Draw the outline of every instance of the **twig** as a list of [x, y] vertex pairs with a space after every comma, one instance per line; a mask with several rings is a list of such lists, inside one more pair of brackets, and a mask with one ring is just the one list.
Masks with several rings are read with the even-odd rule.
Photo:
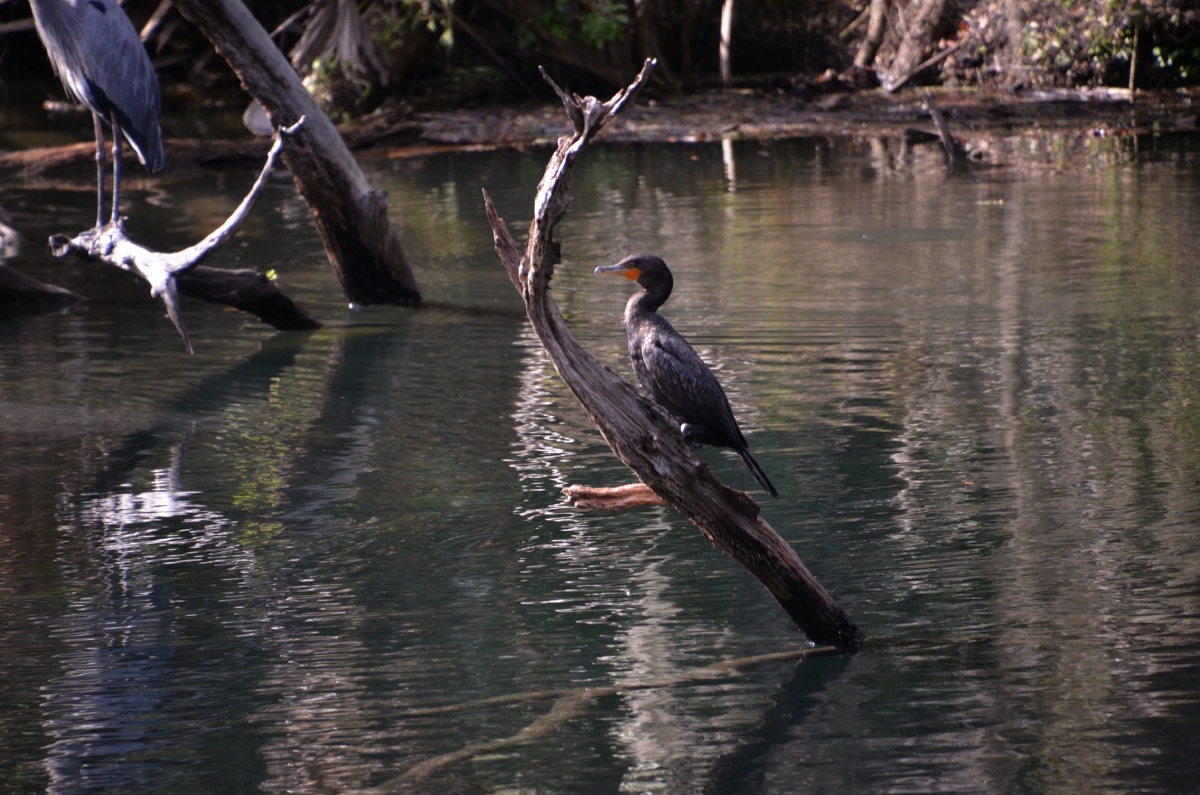
[[919, 64], [911, 70], [893, 81], [888, 82], [883, 86], [885, 91], [890, 94], [896, 91], [918, 74], [948, 57], [959, 49], [961, 42], [942, 50]]
[[864, 10], [838, 34], [838, 39], [845, 39], [855, 30], [869, 18], [871, 11], [871, 6], [869, 3]]

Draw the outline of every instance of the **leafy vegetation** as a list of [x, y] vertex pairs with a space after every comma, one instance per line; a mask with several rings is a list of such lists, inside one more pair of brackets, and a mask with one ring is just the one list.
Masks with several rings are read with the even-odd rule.
[[[407, 92], [415, 78], [439, 78], [438, 86], [452, 86], [458, 76], [491, 73], [490, 96], [545, 90], [536, 68], [545, 67], [559, 82], [583, 91], [602, 92], [627, 83], [646, 57], [656, 57], [664, 67], [656, 72], [650, 92], [677, 93], [716, 83], [721, 0], [378, 0], [244, 0], [268, 30], [291, 18], [276, 37], [336, 115], [367, 113], [395, 92]], [[914, 82], [994, 86], [1012, 90], [1045, 86], [1169, 89], [1200, 85], [1200, 5], [1193, 0], [890, 0], [736, 0], [730, 56], [734, 81], [743, 85], [825, 90], [834, 85], [870, 86], [881, 76], [909, 67], [894, 63], [911, 29], [903, 23], [929, 8], [942, 10], [932, 40], [920, 42], [918, 61], [931, 61], [911, 76]], [[220, 67], [203, 56], [209, 45], [192, 29], [164, 23], [152, 43], [159, 61], [186, 79], [213, 82], [195, 63], [212, 72]], [[7, 79], [28, 60], [33, 70], [45, 68], [38, 58], [22, 58], [40, 48], [31, 32], [18, 28], [0, 39]], [[15, 0], [0, 0], [0, 24], [28, 17], [28, 5]], [[158, 4], [153, 0], [129, 0], [124, 6], [139, 24], [149, 18]], [[882, 40], [868, 50], [871, 10], [886, 9]], [[857, 57], [867, 67], [853, 69]]]

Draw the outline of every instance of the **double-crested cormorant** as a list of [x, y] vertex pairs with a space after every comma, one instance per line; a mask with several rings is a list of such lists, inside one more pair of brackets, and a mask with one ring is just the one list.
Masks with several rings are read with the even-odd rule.
[[644, 254], [629, 256], [617, 264], [595, 268], [595, 273], [617, 273], [639, 284], [643, 289], [628, 300], [624, 315], [630, 359], [639, 380], [655, 401], [678, 421], [683, 439], [691, 446], [702, 444], [732, 448], [761, 486], [775, 498], [779, 495], [748, 450], [748, 445], [733, 414], [728, 398], [713, 373], [689, 344], [657, 311], [667, 300], [674, 286], [671, 272], [660, 257]]

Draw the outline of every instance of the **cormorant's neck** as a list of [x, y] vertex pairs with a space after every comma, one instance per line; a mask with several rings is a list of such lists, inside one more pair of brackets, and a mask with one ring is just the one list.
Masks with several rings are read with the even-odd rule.
[[652, 284], [644, 286], [642, 291], [631, 297], [627, 305], [627, 313], [636, 312], [654, 313], [668, 300], [672, 290], [672, 280], [668, 279], [663, 281], [658, 281]]

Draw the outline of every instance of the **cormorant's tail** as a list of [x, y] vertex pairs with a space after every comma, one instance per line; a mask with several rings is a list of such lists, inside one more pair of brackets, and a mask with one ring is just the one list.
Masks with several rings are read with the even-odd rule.
[[778, 493], [765, 474], [759, 465], [746, 448], [742, 448], [735, 450], [747, 468], [761, 486], [773, 497], [778, 498]]

